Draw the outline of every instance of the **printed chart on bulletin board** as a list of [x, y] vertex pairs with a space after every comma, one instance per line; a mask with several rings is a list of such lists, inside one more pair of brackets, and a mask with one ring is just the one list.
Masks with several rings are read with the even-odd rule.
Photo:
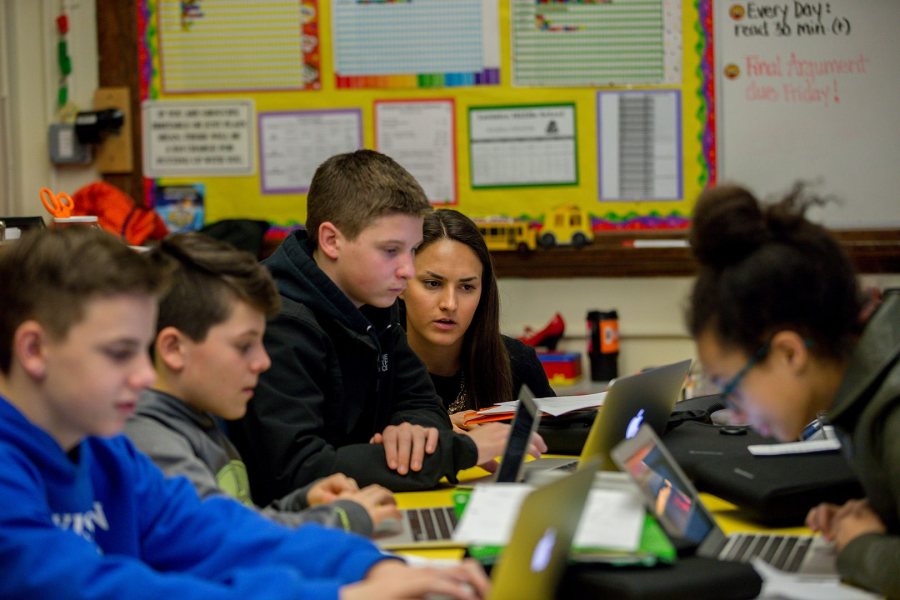
[[[234, 0], [136, 0], [140, 30], [144, 168], [148, 198], [172, 203], [173, 190], [200, 190], [206, 223], [229, 218], [265, 219], [282, 228], [303, 225], [306, 195], [315, 168], [328, 156], [365, 147], [390, 154], [419, 180], [433, 205], [454, 207], [475, 218], [524, 221], [538, 232], [563, 211], [586, 219], [594, 233], [619, 229], [685, 229], [697, 194], [716, 177], [712, 73], [712, 0], [261, 0], [251, 3]], [[193, 192], [183, 205], [198, 201]]]

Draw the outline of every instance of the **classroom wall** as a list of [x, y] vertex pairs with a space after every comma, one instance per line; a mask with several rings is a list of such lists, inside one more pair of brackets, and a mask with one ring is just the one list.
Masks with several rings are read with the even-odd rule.
[[82, 186], [101, 177], [92, 166], [67, 166], [58, 168], [50, 163], [47, 139], [48, 125], [55, 121], [58, 84], [58, 69], [56, 53], [58, 37], [54, 21], [62, 4], [66, 6], [71, 26], [67, 41], [73, 69], [68, 81], [69, 98], [83, 110], [90, 109], [98, 82], [98, 62], [95, 0], [21, 0], [0, 0], [0, 137], [0, 214], [19, 215], [47, 215], [37, 196], [40, 187], [47, 186], [55, 190], [73, 193]]
[[[620, 345], [619, 374], [633, 373], [643, 368], [695, 356], [694, 348], [684, 325], [683, 312], [692, 284], [691, 277], [651, 278], [526, 279], [522, 278], [504, 278], [499, 281], [501, 296], [501, 330], [506, 334], [515, 337], [522, 335], [526, 325], [540, 330], [559, 310], [566, 322], [566, 336], [559, 349], [586, 353], [585, 319], [587, 311], [593, 309], [617, 309], [619, 317]], [[900, 287], [900, 274], [862, 275], [862, 285], [881, 288]], [[586, 354], [583, 358], [583, 369], [588, 374]]]

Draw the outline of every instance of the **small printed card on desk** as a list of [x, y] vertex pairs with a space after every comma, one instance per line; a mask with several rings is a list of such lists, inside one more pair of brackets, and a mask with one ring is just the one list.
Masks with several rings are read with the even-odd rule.
[[756, 456], [768, 456], [804, 454], [836, 451], [840, 449], [841, 445], [839, 439], [833, 439], [811, 440], [793, 442], [770, 444], [760, 444], [750, 445], [747, 447], [750, 453]]

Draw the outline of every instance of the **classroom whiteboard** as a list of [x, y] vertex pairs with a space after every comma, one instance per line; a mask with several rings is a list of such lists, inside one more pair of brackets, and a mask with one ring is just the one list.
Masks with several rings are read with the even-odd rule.
[[717, 108], [718, 181], [743, 183], [761, 196], [782, 194], [798, 179], [820, 182], [815, 191], [838, 197], [839, 202], [811, 211], [810, 216], [830, 227], [845, 229], [900, 227], [900, 28], [900, 0], [760, 1], [714, 0]]

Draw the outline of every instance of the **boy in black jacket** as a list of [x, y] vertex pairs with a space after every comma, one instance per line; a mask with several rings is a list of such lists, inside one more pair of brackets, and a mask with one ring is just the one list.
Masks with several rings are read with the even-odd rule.
[[396, 299], [414, 273], [413, 256], [422, 239], [423, 215], [431, 209], [422, 189], [409, 173], [390, 158], [369, 149], [331, 157], [318, 168], [309, 187], [306, 232], [293, 232], [265, 263], [276, 281], [282, 301], [281, 313], [268, 324], [264, 341], [273, 366], [262, 376], [246, 416], [232, 426], [232, 436], [248, 466], [254, 501], [264, 504], [322, 476], [341, 471], [363, 485], [378, 483], [396, 492], [433, 487], [443, 476], [454, 482], [458, 470], [490, 462], [502, 452], [510, 428], [499, 423], [464, 434], [455, 434], [423, 364], [409, 347], [399, 320]]

